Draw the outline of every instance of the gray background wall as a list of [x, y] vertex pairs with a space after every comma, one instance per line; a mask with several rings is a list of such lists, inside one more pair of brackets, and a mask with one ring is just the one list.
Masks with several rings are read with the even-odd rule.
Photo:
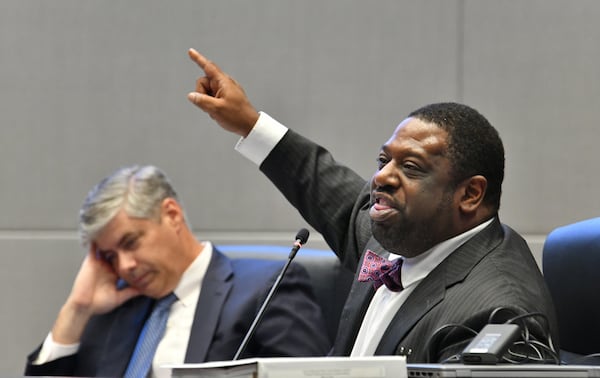
[[[501, 219], [526, 236], [538, 260], [545, 235], [555, 227], [599, 214], [597, 155], [600, 84], [600, 1], [481, 1], [477, 0], [403, 1], [314, 0], [194, 1], [129, 0], [123, 1], [62, 0], [51, 1], [7, 0], [0, 2], [0, 173], [1, 177], [0, 216], [0, 297], [4, 303], [0, 312], [0, 374], [20, 374], [27, 353], [43, 339], [68, 291], [83, 254], [76, 237], [76, 214], [86, 192], [101, 178], [123, 164], [156, 164], [169, 173], [183, 198], [199, 236], [220, 243], [288, 243], [304, 222], [252, 165], [232, 151], [237, 138], [220, 130], [207, 116], [187, 102], [186, 95], [201, 72], [187, 59], [187, 48], [196, 47], [244, 85], [253, 103], [289, 126], [329, 147], [336, 157], [367, 177], [373, 172], [378, 148], [408, 112], [425, 103], [450, 100], [468, 103], [481, 111], [499, 130], [505, 142], [507, 163]], [[312, 248], [326, 247], [316, 234], [309, 243]]]

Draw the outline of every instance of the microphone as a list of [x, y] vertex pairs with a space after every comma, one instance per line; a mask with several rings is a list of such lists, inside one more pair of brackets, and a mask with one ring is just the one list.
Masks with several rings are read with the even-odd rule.
[[263, 303], [257, 313], [251, 325], [238, 349], [232, 359], [237, 361], [247, 346], [263, 316], [274, 294], [278, 288], [282, 279], [298, 250], [307, 242], [309, 235], [309, 231], [302, 227], [297, 233], [293, 247], [289, 255], [286, 263], [275, 281]]
[[301, 228], [296, 235], [294, 245], [288, 257], [289, 260], [292, 260], [295, 256], [297, 252], [307, 241], [309, 236], [309, 231], [305, 228]]

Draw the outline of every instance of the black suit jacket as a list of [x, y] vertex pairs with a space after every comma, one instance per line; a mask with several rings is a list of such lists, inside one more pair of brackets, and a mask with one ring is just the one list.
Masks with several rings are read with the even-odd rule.
[[[232, 359], [271, 287], [283, 267], [284, 262], [246, 259], [229, 259], [215, 248], [203, 282], [188, 345], [185, 362], [192, 363]], [[265, 357], [280, 356], [321, 356], [327, 353], [331, 345], [328, 339], [320, 308], [315, 302], [307, 271], [299, 265], [291, 264], [245, 352], [240, 358], [255, 356]], [[38, 349], [29, 356], [25, 375], [98, 376], [123, 376], [144, 323], [155, 301], [147, 297], [137, 297], [127, 302], [109, 314], [93, 317], [82, 336], [80, 348], [77, 354], [40, 365], [31, 364], [37, 357]]]
[[[547, 318], [547, 322], [539, 317], [529, 317], [527, 323], [531, 332], [543, 342], [550, 332], [558, 351], [557, 323], [551, 298], [536, 262], [523, 238], [495, 218], [491, 224], [450, 255], [420, 282], [397, 313], [384, 334], [376, 350], [376, 355], [405, 354], [409, 362], [438, 362], [460, 351], [466, 346], [464, 340], [473, 336], [461, 333], [458, 327], [449, 327], [443, 331], [436, 331], [447, 324], [460, 324], [478, 331], [487, 323], [491, 314], [498, 320], [510, 318], [511, 314], [542, 313]], [[290, 130], [262, 163], [260, 168], [311, 225], [321, 233], [346, 267], [355, 272], [367, 248], [385, 256], [389, 255], [372, 236], [369, 209], [369, 183], [347, 167], [338, 164], [324, 148]], [[363, 318], [374, 292], [371, 283], [360, 283], [355, 280], [341, 316], [338, 334], [334, 343], [332, 355], [349, 355]], [[510, 307], [511, 311], [498, 309]]]

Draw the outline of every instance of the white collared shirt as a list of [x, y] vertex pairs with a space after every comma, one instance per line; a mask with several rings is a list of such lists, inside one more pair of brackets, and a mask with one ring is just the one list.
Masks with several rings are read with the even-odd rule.
[[491, 219], [455, 237], [438, 244], [422, 254], [411, 258], [406, 258], [392, 254], [387, 259], [392, 260], [399, 258], [404, 259], [401, 269], [401, 279], [404, 289], [399, 292], [393, 292], [384, 285], [378, 288], [371, 301], [364, 317], [350, 356], [373, 356], [385, 331], [402, 305], [422, 280], [457, 248], [492, 222]]
[[170, 369], [159, 369], [160, 366], [167, 364], [180, 363], [184, 362], [197, 304], [201, 290], [202, 282], [204, 278], [213, 253], [213, 248], [212, 243], [205, 241], [203, 251], [185, 271], [178, 285], [174, 291], [178, 299], [171, 307], [166, 326], [165, 333], [158, 346], [152, 364], [152, 377], [170, 377]]

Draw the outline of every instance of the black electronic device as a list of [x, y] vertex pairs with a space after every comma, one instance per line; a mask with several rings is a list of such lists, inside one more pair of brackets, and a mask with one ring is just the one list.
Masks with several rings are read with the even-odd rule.
[[502, 360], [503, 356], [510, 346], [516, 341], [520, 334], [520, 327], [515, 324], [488, 324], [483, 328], [464, 350], [461, 355], [461, 359], [464, 364], [495, 364]]

